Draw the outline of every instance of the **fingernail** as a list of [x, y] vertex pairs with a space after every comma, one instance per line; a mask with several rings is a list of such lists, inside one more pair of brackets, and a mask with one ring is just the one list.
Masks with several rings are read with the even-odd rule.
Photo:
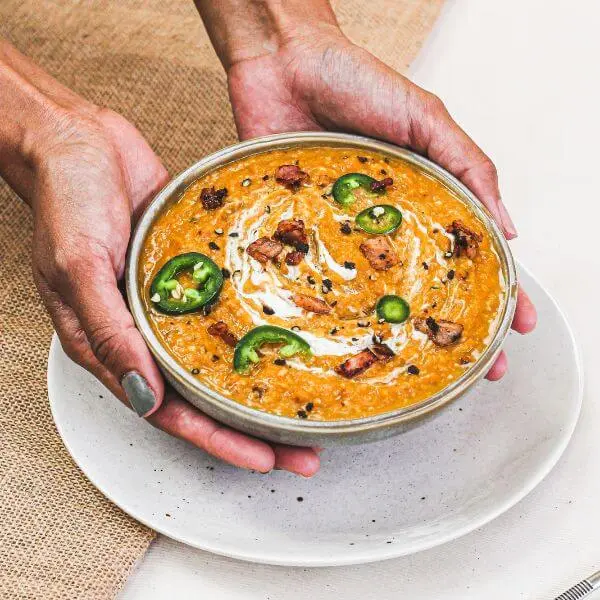
[[517, 237], [518, 233], [514, 224], [507, 210], [502, 201], [501, 200], [498, 204], [501, 218], [504, 229], [510, 239]]
[[132, 371], [125, 374], [121, 381], [121, 385], [130, 404], [139, 416], [143, 417], [150, 413], [155, 406], [157, 401], [154, 393], [145, 378], [136, 372]]

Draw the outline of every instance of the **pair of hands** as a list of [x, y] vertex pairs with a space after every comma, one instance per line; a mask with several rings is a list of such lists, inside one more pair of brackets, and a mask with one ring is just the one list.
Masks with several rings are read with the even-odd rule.
[[[32, 166], [33, 183], [23, 192], [14, 180], [16, 190], [29, 198], [35, 215], [33, 265], [36, 283], [67, 355], [93, 374], [125, 403], [128, 399], [121, 382], [127, 373], [139, 373], [151, 400], [150, 408], [142, 414], [154, 425], [234, 465], [263, 472], [281, 468], [308, 477], [320, 468], [317, 450], [269, 444], [223, 426], [198, 411], [165, 386], [164, 381], [132, 319], [118, 286], [123, 274], [131, 227], [152, 196], [169, 180], [165, 168], [135, 127], [116, 113], [74, 101], [64, 102], [54, 113]], [[315, 37], [288, 38], [276, 52], [247, 58], [227, 66], [230, 95], [240, 139], [280, 132], [329, 129], [355, 132], [414, 149], [446, 168], [468, 186], [490, 210], [509, 240], [517, 234], [500, 197], [495, 166], [451, 118], [441, 101], [383, 64], [367, 52], [351, 43], [333, 26]], [[520, 290], [513, 328], [522, 334], [534, 328], [537, 313], [524, 292]], [[488, 379], [499, 380], [507, 369], [506, 356], [502, 353], [488, 374]]]

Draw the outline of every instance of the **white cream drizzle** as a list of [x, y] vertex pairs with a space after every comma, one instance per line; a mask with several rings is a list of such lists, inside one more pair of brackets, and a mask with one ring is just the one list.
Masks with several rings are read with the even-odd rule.
[[[271, 265], [263, 265], [249, 256], [245, 250], [249, 244], [258, 239], [260, 230], [269, 215], [258, 202], [250, 208], [241, 211], [236, 221], [228, 233], [236, 232], [239, 237], [227, 237], [225, 267], [232, 272], [231, 283], [239, 299], [241, 308], [248, 314], [255, 326], [269, 324], [262, 310], [265, 305], [274, 311], [273, 316], [284, 320], [307, 316], [304, 311], [293, 303], [291, 294], [279, 279], [280, 275], [291, 281], [297, 280], [300, 275], [300, 267], [288, 265], [287, 272], [281, 273]], [[347, 336], [333, 335], [326, 337], [302, 330], [295, 332], [310, 345], [314, 356], [343, 356], [355, 354], [371, 345], [374, 332], [373, 328], [365, 328], [362, 335]], [[436, 247], [432, 256], [422, 256], [420, 238], [413, 236], [403, 270], [402, 279], [412, 278], [414, 282], [406, 297], [409, 304], [422, 288], [422, 281], [416, 274], [422, 263], [435, 261], [444, 268], [448, 265], [443, 251]], [[321, 239], [318, 230], [314, 227], [313, 232], [316, 248], [316, 254], [311, 244], [303, 262], [310, 270], [321, 275], [322, 269], [316, 263], [324, 266], [345, 281], [351, 281], [357, 277], [357, 269], [347, 269], [335, 260]], [[391, 337], [385, 339], [385, 344], [397, 355], [411, 340], [417, 341], [421, 349], [428, 340], [428, 336], [414, 329], [408, 336], [406, 323], [391, 325]], [[310, 365], [298, 359], [289, 359], [287, 364], [295, 369], [325, 376], [336, 376], [335, 371]], [[383, 376], [364, 379], [364, 383], [390, 384], [407, 370], [405, 365], [394, 369]], [[429, 230], [412, 211], [402, 208], [403, 217], [425, 235], [429, 237]], [[449, 293], [443, 308], [458, 303], [455, 286], [449, 286]], [[350, 217], [329, 207], [330, 216], [337, 222], [350, 221]], [[438, 223], [430, 220], [429, 227], [438, 230], [453, 243], [454, 238]], [[280, 219], [291, 219], [294, 215], [293, 200], [280, 215]], [[486, 345], [496, 332], [499, 314], [490, 325]], [[338, 286], [331, 293], [351, 293], [351, 289], [346, 286]], [[271, 212], [281, 207], [286, 200], [271, 206]], [[249, 281], [257, 290], [249, 292], [245, 289]], [[505, 286], [503, 276], [499, 273], [500, 283], [504, 294]], [[465, 302], [461, 299], [460, 315], [465, 310]]]
[[317, 245], [319, 256], [319, 261], [327, 266], [328, 269], [335, 273], [341, 278], [347, 281], [350, 281], [356, 278], [357, 273], [357, 269], [347, 269], [333, 258], [323, 242], [320, 238], [317, 228], [313, 228], [313, 232], [315, 241]]

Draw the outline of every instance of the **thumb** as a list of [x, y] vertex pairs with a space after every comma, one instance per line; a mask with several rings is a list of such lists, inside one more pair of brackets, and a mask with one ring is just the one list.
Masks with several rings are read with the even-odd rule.
[[154, 413], [162, 404], [164, 393], [164, 382], [159, 370], [134, 322], [132, 317], [118, 288], [115, 274], [109, 259], [94, 258], [83, 263], [77, 263], [71, 268], [67, 288], [67, 300], [78, 319], [85, 333], [95, 357], [120, 383], [127, 399], [139, 416], [146, 417]]

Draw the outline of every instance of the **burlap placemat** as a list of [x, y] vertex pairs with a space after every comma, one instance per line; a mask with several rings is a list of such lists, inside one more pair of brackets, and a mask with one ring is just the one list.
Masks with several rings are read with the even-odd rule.
[[[0, 463], [0, 598], [88, 599], [99, 600], [113, 598], [156, 534], [128, 517], [96, 491], [70, 459], [55, 430], [48, 406], [46, 386], [46, 361], [52, 327], [38, 299], [30, 272], [31, 219], [28, 210], [0, 180]], [[190, 0], [0, 0], [0, 33], [69, 87], [97, 103], [110, 106], [134, 122], [148, 138], [171, 172], [176, 172], [208, 153], [236, 140], [227, 97], [225, 78]], [[417, 52], [444, 0], [339, 0], [335, 3], [340, 22], [350, 37], [402, 71]]]

